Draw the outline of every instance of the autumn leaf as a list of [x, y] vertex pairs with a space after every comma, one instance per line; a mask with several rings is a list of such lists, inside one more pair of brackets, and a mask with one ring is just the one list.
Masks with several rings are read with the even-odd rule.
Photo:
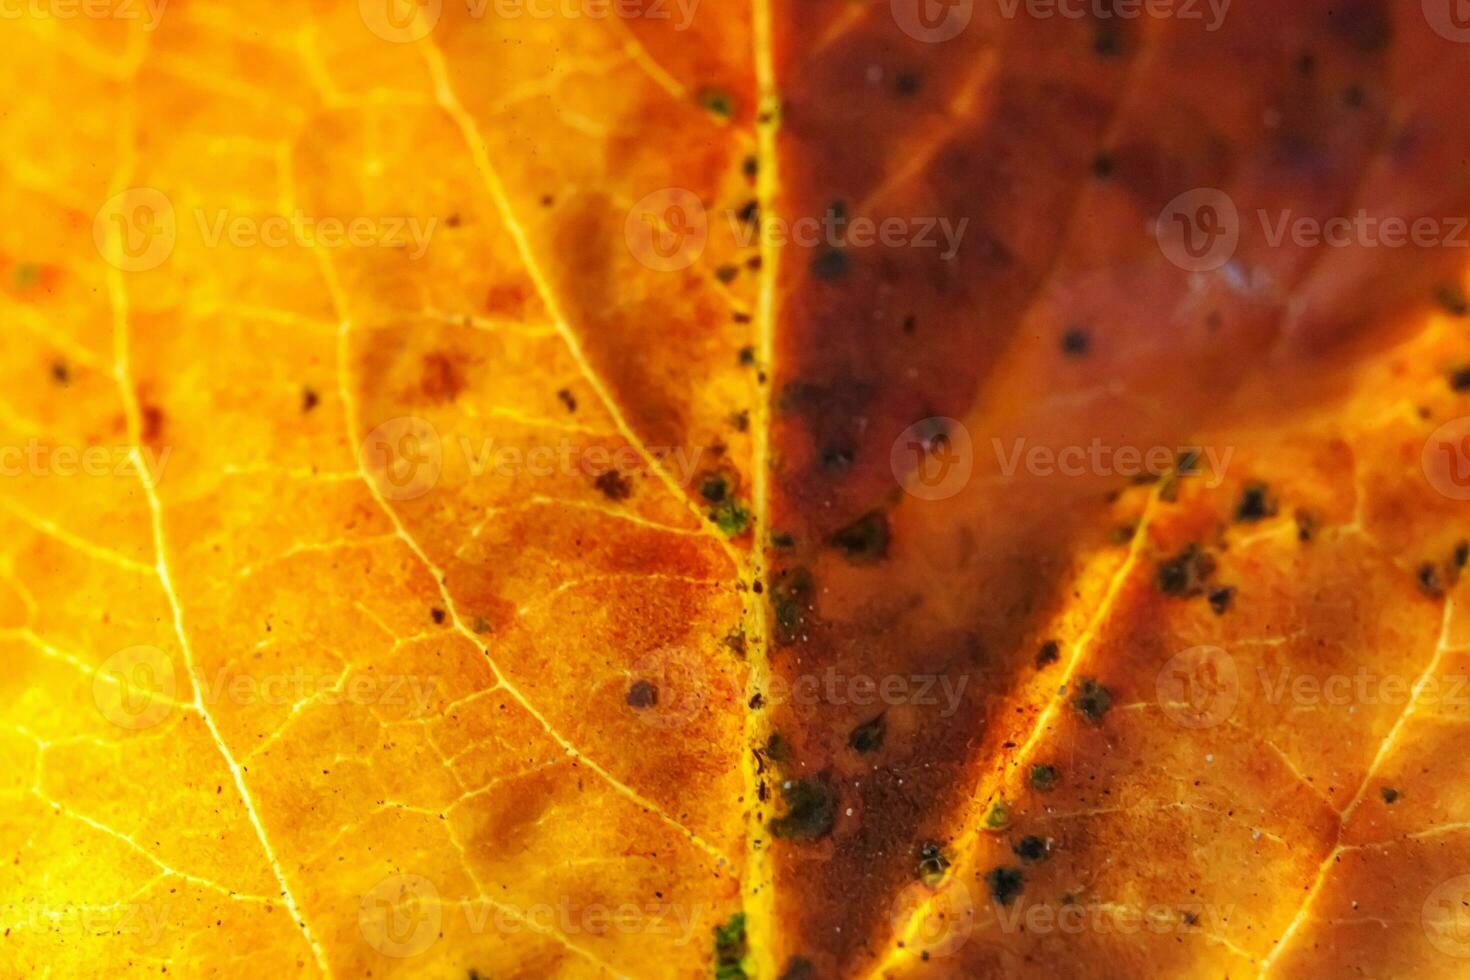
[[1470, 558], [1470, 353], [1466, 317], [1470, 140], [1456, 110], [1470, 83], [1470, 32], [1449, 0], [1058, 2], [1035, 0], [319, 0], [300, 4], [35, 0], [6, 14], [0, 296], [6, 352], [0, 400], [0, 773], [0, 967], [7, 976], [442, 976], [446, 977], [1459, 976], [1470, 959], [1470, 792], [1457, 768], [1470, 691], [1461, 573]]

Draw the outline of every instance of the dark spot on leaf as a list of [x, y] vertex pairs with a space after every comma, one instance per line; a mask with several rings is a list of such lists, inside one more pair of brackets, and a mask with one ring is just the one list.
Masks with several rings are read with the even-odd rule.
[[1042, 764], [1031, 765], [1029, 776], [1030, 785], [1035, 789], [1041, 791], [1048, 791], [1056, 785], [1058, 778], [1058, 773], [1054, 766]]
[[1099, 153], [1094, 158], [1092, 165], [1093, 176], [1099, 180], [1107, 180], [1114, 174], [1114, 159], [1106, 153]]
[[1464, 317], [1470, 313], [1470, 304], [1462, 288], [1457, 285], [1451, 284], [1440, 287], [1436, 293], [1436, 302], [1448, 313], [1456, 317]]
[[878, 751], [882, 746], [885, 734], [885, 724], [883, 714], [879, 715], [855, 727], [850, 734], [848, 742], [851, 748], [860, 754], [868, 754]]
[[821, 452], [821, 468], [829, 475], [838, 476], [846, 473], [850, 470], [854, 460], [852, 452], [846, 448], [838, 447], [828, 447]]
[[836, 248], [828, 248], [810, 262], [810, 268], [813, 275], [820, 280], [829, 282], [843, 279], [847, 274], [849, 267], [848, 257], [843, 250]]
[[445, 622], [447, 614], [444, 609], [434, 606], [431, 610], [431, 617], [436, 624], [441, 625]]
[[1014, 854], [1024, 861], [1033, 862], [1041, 860], [1048, 856], [1050, 849], [1050, 842], [1045, 838], [1039, 836], [1031, 835], [1022, 838], [1012, 848]]
[[781, 763], [789, 761], [792, 755], [790, 744], [781, 732], [774, 732], [768, 737], [765, 747], [765, 754], [772, 762]]
[[753, 366], [756, 362], [754, 348], [750, 346], [746, 346], [739, 349], [738, 356], [739, 363], [743, 366]]
[[570, 390], [566, 388], [558, 389], [557, 396], [569, 412], [575, 412], [577, 409], [577, 402], [574, 396]]
[[1020, 868], [1003, 866], [995, 868], [985, 874], [985, 881], [993, 901], [1003, 906], [1008, 906], [1020, 895], [1024, 884], [1024, 878]]
[[1123, 43], [1114, 27], [1100, 24], [1095, 32], [1093, 44], [1094, 53], [1103, 58], [1116, 56], [1123, 51]]
[[742, 171], [745, 176], [749, 178], [754, 178], [758, 175], [759, 167], [759, 162], [757, 156], [751, 155], [743, 159], [742, 167]]
[[646, 679], [639, 679], [630, 686], [626, 694], [626, 703], [630, 706], [637, 709], [645, 709], [653, 707], [657, 704], [657, 688], [652, 682]]
[[51, 378], [58, 384], [64, 386], [69, 385], [71, 378], [71, 373], [67, 364], [62, 360], [55, 360], [51, 366]]
[[1111, 694], [1093, 678], [1083, 678], [1071, 703], [1087, 720], [1094, 724], [1099, 724], [1111, 706], [1112, 702]]
[[1218, 615], [1222, 615], [1230, 608], [1237, 590], [1234, 586], [1223, 586], [1212, 590], [1209, 594], [1208, 601], [1213, 611]]
[[726, 264], [722, 264], [715, 269], [714, 273], [717, 279], [722, 283], [728, 284], [735, 278], [739, 271], [737, 266]]
[[1277, 502], [1269, 493], [1269, 487], [1263, 482], [1252, 482], [1245, 485], [1236, 507], [1235, 518], [1238, 522], [1249, 523], [1258, 521], [1275, 515], [1277, 511]]
[[841, 551], [847, 561], [854, 564], [863, 564], [876, 562], [886, 558], [890, 539], [890, 532], [887, 518], [883, 513], [874, 511], [865, 515], [831, 535], [830, 543]]
[[615, 469], [609, 469], [598, 476], [594, 482], [595, 487], [607, 498], [614, 501], [626, 500], [631, 494], [631, 482]]
[[813, 590], [813, 580], [810, 572], [804, 566], [781, 571], [774, 578], [771, 589], [771, 600], [774, 616], [774, 640], [779, 645], [789, 645], [800, 638], [805, 627]]
[[894, 91], [897, 96], [905, 98], [915, 95], [919, 91], [920, 83], [919, 77], [915, 72], [898, 72], [895, 78]]
[[734, 97], [726, 91], [710, 87], [704, 87], [699, 90], [696, 97], [699, 105], [706, 110], [719, 117], [727, 119], [733, 115], [734, 109]]
[[1214, 558], [1191, 543], [1177, 555], [1158, 564], [1156, 576], [1158, 587], [1167, 595], [1178, 597], [1193, 597], [1202, 593], [1205, 584], [1216, 568]]
[[817, 980], [814, 965], [804, 957], [794, 956], [788, 960], [779, 980]]
[[729, 482], [723, 474], [717, 473], [710, 473], [702, 477], [699, 486], [699, 492], [704, 499], [711, 503], [718, 503], [726, 499], [730, 489]]
[[302, 412], [310, 412], [318, 405], [320, 400], [318, 392], [314, 389], [310, 387], [303, 387], [301, 408]]
[[1381, 796], [1386, 804], [1394, 804], [1399, 798], [1400, 794], [1396, 789], [1386, 786], [1381, 789]]
[[1059, 643], [1054, 640], [1048, 640], [1041, 645], [1036, 656], [1035, 661], [1037, 668], [1041, 669], [1059, 661]]
[[1470, 366], [1459, 366], [1447, 372], [1447, 379], [1451, 389], [1457, 392], [1470, 391]]
[[769, 827], [773, 836], [779, 839], [817, 840], [829, 835], [835, 822], [837, 799], [835, 790], [825, 782], [812, 779], [783, 783], [782, 796], [786, 813], [770, 821]]
[[1079, 358], [1084, 356], [1090, 351], [1091, 339], [1087, 331], [1081, 328], [1071, 328], [1064, 333], [1061, 343], [1062, 352], [1068, 357]]
[[1421, 591], [1432, 598], [1442, 598], [1445, 593], [1445, 586], [1438, 569], [1433, 562], [1425, 562], [1419, 568], [1417, 578]]

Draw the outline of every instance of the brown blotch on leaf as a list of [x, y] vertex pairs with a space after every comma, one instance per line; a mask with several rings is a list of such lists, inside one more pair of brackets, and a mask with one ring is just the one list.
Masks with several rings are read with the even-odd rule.
[[607, 498], [614, 501], [624, 501], [631, 495], [632, 487], [630, 480], [614, 469], [609, 469], [601, 474], [595, 479], [594, 486]]
[[1059, 661], [1059, 643], [1054, 640], [1048, 640], [1041, 645], [1035, 659], [1037, 669], [1042, 669]]
[[309, 386], [302, 389], [302, 393], [301, 412], [306, 413], [311, 411], [320, 403], [320, 398], [318, 392]]
[[1208, 598], [1209, 604], [1216, 615], [1222, 615], [1231, 607], [1236, 591], [1235, 586], [1223, 586], [1210, 591]]
[[1203, 592], [1205, 584], [1215, 570], [1216, 564], [1214, 558], [1194, 544], [1189, 544], [1177, 555], [1158, 564], [1156, 578], [1159, 589], [1167, 595], [1185, 598], [1197, 596]]
[[154, 445], [161, 439], [166, 423], [165, 413], [156, 405], [145, 403], [140, 407], [141, 423], [140, 441], [148, 445]]
[[1092, 678], [1083, 678], [1071, 703], [1090, 723], [1099, 724], [1112, 705], [1112, 697], [1108, 690]]
[[441, 403], [453, 401], [465, 387], [465, 381], [462, 370], [455, 357], [447, 352], [437, 351], [424, 356], [420, 380], [420, 389], [432, 402]]
[[431, 610], [431, 617], [436, 624], [442, 625], [446, 619], [446, 612], [444, 609], [437, 607], [433, 607]]
[[645, 709], [653, 707], [657, 704], [657, 688], [651, 681], [644, 679], [639, 679], [629, 686], [626, 696], [626, 703], [636, 709]]
[[557, 391], [557, 397], [569, 412], [576, 412], [578, 404], [572, 392], [566, 388], [562, 388]]

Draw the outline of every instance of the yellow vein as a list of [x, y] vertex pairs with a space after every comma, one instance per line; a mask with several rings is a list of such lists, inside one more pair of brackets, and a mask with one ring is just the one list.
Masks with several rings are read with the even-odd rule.
[[[1062, 692], [1069, 688], [1083, 661], [1093, 640], [1107, 619], [1124, 585], [1130, 577], [1142, 554], [1150, 522], [1155, 512], [1160, 491], [1157, 486], [1151, 493], [1133, 534], [1127, 556], [1112, 578], [1094, 615], [1073, 644], [1060, 684]], [[880, 975], [915, 948], [912, 942], [930, 913], [933, 903], [932, 898], [914, 910], [905, 926], [896, 932], [894, 943], [870, 975]], [[1012, 756], [1009, 766], [1000, 770], [999, 781], [1003, 785], [1008, 769], [1013, 771], [1024, 764], [1036, 743], [1044, 736], [1052, 719], [1066, 701], [1063, 694], [1055, 693], [1039, 714], [1026, 738]], [[972, 854], [980, 834], [972, 820], [955, 847], [961, 855]], [[975, 795], [976, 800], [989, 801], [1002, 787], [994, 782], [987, 787], [983, 781]]]
[[1334, 846], [1320, 864], [1315, 877], [1296, 915], [1277, 941], [1274, 948], [1261, 961], [1258, 978], [1266, 977], [1276, 959], [1305, 921], [1318, 893], [1325, 882], [1330, 868], [1348, 848], [1341, 843], [1341, 836], [1355, 810], [1397, 741], [1403, 728], [1411, 716], [1424, 686], [1437, 670], [1449, 646], [1450, 630], [1454, 607], [1454, 599], [1446, 599], [1440, 636], [1430, 661], [1413, 686], [1405, 707], [1385, 737], [1352, 799], [1340, 814]]
[[[114, 353], [114, 378], [119, 388], [132, 448], [131, 454], [149, 507], [156, 572], [171, 609], [173, 630], [180, 645], [193, 694], [193, 701], [230, 773], [271, 870], [280, 886], [282, 897], [323, 975], [332, 976], [325, 952], [310, 929], [298, 905], [265, 830], [241, 771], [224, 741], [212, 715], [200, 695], [197, 664], [184, 628], [181, 602], [172, 583], [168, 564], [161, 505], [154, 481], [141, 456], [143, 422], [130, 367], [129, 304], [122, 269], [109, 262], [107, 282], [113, 315]], [[109, 194], [123, 193], [135, 168], [136, 111], [134, 89], [130, 87], [123, 109], [126, 118], [120, 127], [120, 160]]]
[[[394, 526], [399, 536], [431, 575], [456, 631], [483, 651], [497, 681], [524, 710], [569, 754], [577, 758], [617, 792], [678, 830], [723, 865], [730, 865], [729, 858], [655, 803], [619, 780], [562, 736], [501, 671], [482, 644], [482, 639], [464, 623], [455, 601], [444, 583], [447, 576], [428, 555], [417, 540], [408, 532], [397, 512], [388, 504], [366, 472], [362, 472], [359, 465], [361, 478], [378, 505]], [[350, 324], [344, 322], [339, 332], [338, 357], [338, 386], [346, 417], [347, 434], [350, 441], [360, 425], [355, 405], [346, 383]]]
[[[767, 811], [759, 801], [759, 777], [752, 749], [764, 744], [770, 733], [769, 718], [764, 712], [747, 708], [741, 761], [747, 805], [745, 866], [741, 879], [742, 903], [755, 977], [776, 976], [775, 898], [774, 871], [765, 830]], [[779, 187], [777, 136], [781, 109], [776, 77], [770, 0], [752, 0], [752, 39], [758, 101], [756, 140], [757, 162], [756, 194], [762, 221], [774, 221]], [[752, 476], [755, 537], [751, 556], [753, 581], [764, 582], [768, 573], [766, 550], [772, 532], [770, 500], [771, 426], [770, 383], [757, 386], [753, 416]], [[776, 300], [781, 248], [774, 235], [760, 236], [761, 274], [754, 321], [757, 359], [774, 384]], [[758, 692], [769, 689], [772, 634], [766, 601], [752, 590], [746, 593], [746, 619], [760, 641], [749, 654], [750, 685]]]
[[[504, 675], [481, 643], [480, 638], [464, 624], [455, 602], [444, 583], [446, 576], [407, 530], [398, 514], [381, 495], [376, 486], [363, 469], [360, 458], [354, 457], [356, 472], [381, 510], [392, 524], [396, 534], [415, 555], [432, 577], [451, 618], [454, 629], [483, 652], [497, 682], [564, 750], [602, 778], [613, 790], [681, 832], [723, 866], [731, 864], [728, 858], [656, 804], [617, 779], [608, 771], [584, 754], [552, 727], [549, 722]], [[351, 322], [347, 318], [349, 304], [330, 258], [323, 249], [314, 245], [312, 249], [338, 316], [342, 318], [337, 333], [335, 375], [343, 411], [345, 432], [350, 447], [359, 426], [358, 412], [348, 384]], [[290, 147], [284, 147], [278, 162], [284, 211], [289, 212], [295, 208]]]

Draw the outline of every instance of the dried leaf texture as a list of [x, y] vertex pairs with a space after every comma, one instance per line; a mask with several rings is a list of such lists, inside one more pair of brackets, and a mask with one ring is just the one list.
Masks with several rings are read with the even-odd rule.
[[[14, 975], [586, 977], [1462, 976], [1470, 959], [1470, 793], [1457, 767], [1470, 698], [1470, 633], [1459, 580], [1470, 550], [1470, 350], [1465, 295], [1470, 139], [1457, 111], [1470, 78], [1470, 33], [1431, 1], [1242, 0], [1128, 17], [1120, 4], [815, 0], [522, 4], [372, 2], [117, 4], [68, 16], [56, 0], [7, 19], [0, 194], [0, 468], [0, 793], [0, 969]], [[1234, 234], [1215, 264], [1190, 247], [1207, 215]], [[1361, 216], [1338, 241], [1310, 241], [1293, 230]], [[1384, 221], [1427, 230], [1386, 245]], [[855, 241], [861, 222], [895, 235]]]

